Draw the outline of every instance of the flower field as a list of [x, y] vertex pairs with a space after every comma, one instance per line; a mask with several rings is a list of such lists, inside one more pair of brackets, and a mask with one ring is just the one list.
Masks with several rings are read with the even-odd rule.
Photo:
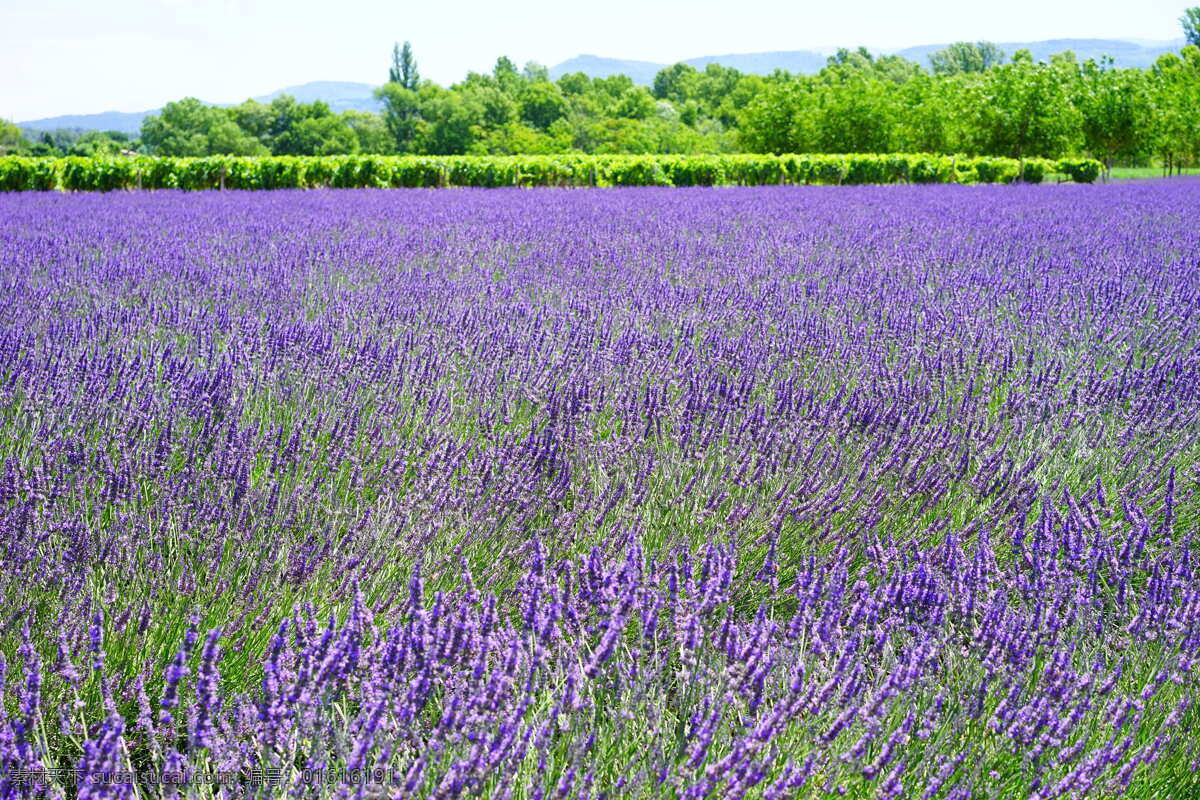
[[807, 798], [1185, 798], [1200, 797], [1200, 181], [1096, 185], [389, 190], [1, 195], [0, 210], [0, 797]]

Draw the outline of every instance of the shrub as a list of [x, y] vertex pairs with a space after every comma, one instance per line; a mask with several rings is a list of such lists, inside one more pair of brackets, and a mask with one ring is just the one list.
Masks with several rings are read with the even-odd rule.
[[1019, 179], [1037, 184], [1050, 172], [1061, 172], [1077, 182], [1093, 182], [1101, 172], [1101, 163], [1090, 159], [1028, 159], [1023, 164], [1010, 158], [950, 156], [929, 154], [641, 155], [595, 155], [569, 154], [505, 156], [305, 156], [247, 157], [217, 156], [200, 158], [100, 157], [35, 158], [16, 156], [0, 157], [0, 191], [64, 190], [69, 191], [109, 191], [121, 189], [245, 189], [393, 187], [616, 186], [708, 186], [717, 185], [929, 183], [1009, 183]]

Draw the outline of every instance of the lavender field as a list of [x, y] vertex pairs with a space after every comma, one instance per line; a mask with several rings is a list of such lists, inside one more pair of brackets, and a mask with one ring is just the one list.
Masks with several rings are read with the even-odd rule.
[[789, 798], [1200, 798], [1200, 181], [1085, 186], [933, 186], [550, 190], [331, 190], [243, 193], [15, 194], [0, 200], [0, 797]]

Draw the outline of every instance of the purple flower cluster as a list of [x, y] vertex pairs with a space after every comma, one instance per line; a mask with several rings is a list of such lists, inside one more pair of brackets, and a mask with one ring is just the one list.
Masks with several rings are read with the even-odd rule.
[[1200, 183], [1186, 181], [1085, 186], [776, 187], [562, 191], [335, 191], [199, 194], [11, 195], [0, 203], [0, 797], [790, 798], [1185, 797], [1200, 791], [1196, 663], [1200, 656]]

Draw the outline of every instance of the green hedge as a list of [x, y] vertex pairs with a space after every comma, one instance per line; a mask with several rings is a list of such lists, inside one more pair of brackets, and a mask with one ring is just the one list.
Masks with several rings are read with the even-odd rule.
[[108, 191], [120, 189], [255, 189], [353, 187], [661, 186], [794, 184], [981, 183], [1041, 182], [1049, 174], [1059, 174], [1078, 182], [1093, 182], [1101, 172], [1101, 163], [1090, 159], [1047, 160], [910, 154], [788, 155], [653, 155], [449, 156], [210, 157], [202, 158], [103, 157], [32, 158], [12, 156], [0, 157], [0, 191]]

